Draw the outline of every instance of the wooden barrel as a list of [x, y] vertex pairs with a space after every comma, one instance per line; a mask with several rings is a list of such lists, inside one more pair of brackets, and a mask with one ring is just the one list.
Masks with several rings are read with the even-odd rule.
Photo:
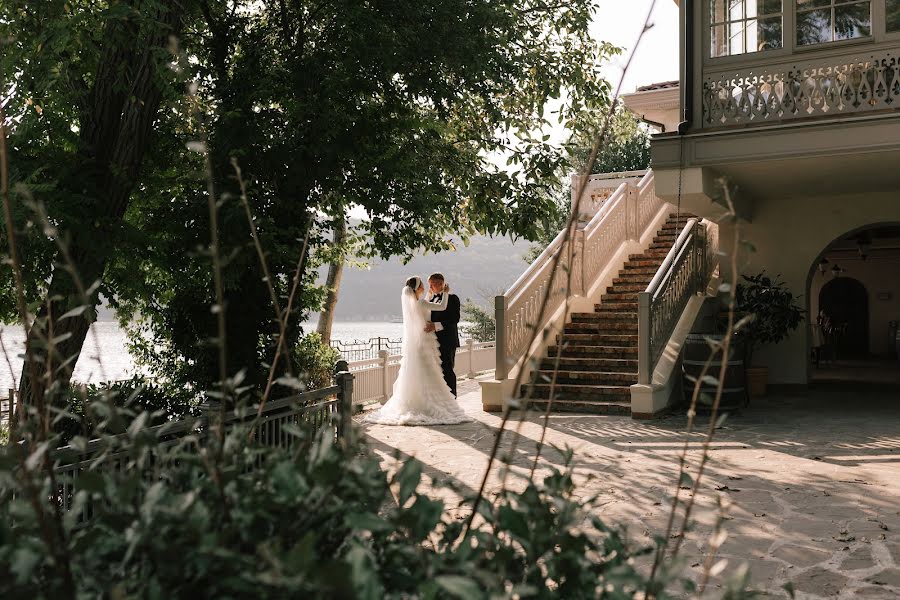
[[[732, 340], [719, 407], [719, 411], [736, 409], [746, 406], [749, 401], [747, 390], [743, 347]], [[695, 387], [695, 382], [699, 378], [705, 364], [713, 350], [706, 339], [721, 341], [724, 336], [720, 334], [689, 334], [685, 340], [682, 361], [684, 377], [684, 395], [687, 403], [690, 403]], [[702, 381], [696, 409], [710, 411], [718, 388], [712, 381]], [[707, 377], [718, 378], [720, 373], [723, 358], [721, 352], [717, 352], [706, 373]]]

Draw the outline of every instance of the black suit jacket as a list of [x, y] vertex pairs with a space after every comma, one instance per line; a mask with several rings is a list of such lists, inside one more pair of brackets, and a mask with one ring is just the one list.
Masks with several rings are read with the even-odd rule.
[[[458, 333], [458, 323], [460, 320], [460, 301], [457, 295], [451, 294], [448, 300], [447, 308], [443, 311], [431, 311], [431, 318], [432, 322], [441, 323], [442, 327], [441, 331], [436, 332], [440, 347], [448, 347], [457, 348], [461, 346]], [[434, 302], [440, 297], [435, 296]]]

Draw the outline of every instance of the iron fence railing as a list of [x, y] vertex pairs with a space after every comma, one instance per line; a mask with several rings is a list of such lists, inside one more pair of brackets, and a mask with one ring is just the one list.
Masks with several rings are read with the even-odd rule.
[[391, 354], [401, 354], [402, 339], [392, 339], [385, 337], [374, 337], [367, 340], [355, 340], [351, 341], [339, 340], [331, 340], [330, 345], [339, 351], [343, 360], [350, 361], [356, 361], [372, 359], [378, 357], [381, 352], [386, 351]]
[[713, 272], [717, 255], [715, 225], [705, 226], [696, 218], [691, 218], [686, 224], [648, 287], [638, 295], [639, 338], [638, 343], [638, 383], [649, 384], [654, 370], [691, 296], [704, 292]]
[[[174, 421], [153, 427], [136, 429], [123, 434], [94, 439], [81, 446], [66, 446], [52, 452], [57, 483], [55, 497], [63, 511], [77, 510], [81, 521], [90, 519], [94, 508], [83, 496], [77, 501], [79, 491], [90, 485], [91, 475], [100, 472], [114, 472], [133, 468], [135, 450], [140, 447], [152, 448], [152, 455], [143, 464], [142, 478], [155, 481], [160, 475], [160, 468], [178, 454], [175, 450], [192, 452], [213, 433], [213, 424], [218, 422], [221, 406], [213, 402], [206, 402], [200, 417]], [[290, 448], [301, 441], [295, 434], [298, 429], [314, 435], [331, 428], [336, 440], [350, 440], [352, 433], [351, 420], [354, 375], [349, 372], [347, 364], [342, 361], [335, 377], [335, 385], [267, 402], [261, 413], [255, 406], [226, 410], [222, 422], [226, 432], [237, 427], [255, 424], [255, 443], [265, 447]], [[141, 447], [140, 440], [153, 442]]]

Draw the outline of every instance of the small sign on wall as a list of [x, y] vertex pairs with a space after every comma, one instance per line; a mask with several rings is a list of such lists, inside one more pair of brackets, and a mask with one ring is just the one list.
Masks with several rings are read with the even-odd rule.
[[878, 300], [887, 301], [891, 300], [892, 296], [892, 293], [888, 291], [883, 291], [885, 292], [878, 292], [877, 295]]

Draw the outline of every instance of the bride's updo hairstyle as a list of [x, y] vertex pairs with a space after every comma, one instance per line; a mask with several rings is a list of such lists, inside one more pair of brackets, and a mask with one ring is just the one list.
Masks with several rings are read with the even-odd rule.
[[413, 276], [406, 280], [406, 287], [410, 289], [414, 292], [422, 285], [421, 279], [417, 276]]

